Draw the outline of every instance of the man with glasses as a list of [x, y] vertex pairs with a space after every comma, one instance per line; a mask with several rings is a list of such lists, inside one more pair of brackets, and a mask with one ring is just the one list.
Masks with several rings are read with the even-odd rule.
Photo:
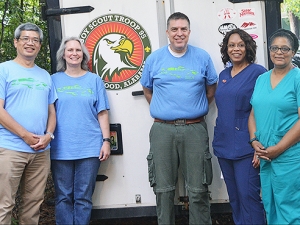
[[19, 206], [19, 224], [38, 224], [39, 218], [39, 210], [44, 197], [44, 192], [50, 168], [49, 142], [54, 138], [53, 134], [56, 124], [56, 117], [54, 103], [57, 98], [56, 92], [51, 80], [49, 73], [37, 66], [34, 62], [40, 50], [43, 37], [42, 30], [34, 24], [30, 23], [25, 23], [16, 28], [14, 36], [14, 45], [18, 54], [15, 59], [0, 64], [0, 170], [0, 224], [11, 224], [11, 220], [12, 210], [15, 204], [15, 197], [20, 184], [20, 190], [21, 202]]
[[211, 155], [209, 150], [207, 126], [204, 117], [208, 112], [208, 105], [213, 100], [218, 77], [209, 54], [204, 50], [188, 44], [189, 36], [191, 31], [189, 18], [185, 14], [178, 12], [171, 15], [167, 22], [167, 33], [170, 44], [154, 52], [147, 58], [141, 80], [146, 99], [150, 105], [150, 112], [155, 121], [150, 132], [150, 151], [148, 156], [149, 174], [149, 180], [156, 196], [158, 224], [175, 224], [174, 199], [179, 163], [181, 166], [189, 198], [189, 224], [211, 224], [208, 188], [212, 180], [212, 174]]

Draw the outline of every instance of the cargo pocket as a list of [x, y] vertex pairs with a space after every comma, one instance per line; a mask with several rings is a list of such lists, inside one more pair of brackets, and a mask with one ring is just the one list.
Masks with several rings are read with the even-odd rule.
[[204, 159], [204, 163], [203, 166], [204, 164], [203, 172], [204, 170], [203, 179], [203, 184], [205, 184], [210, 185], [212, 182], [213, 177], [212, 164], [211, 160], [212, 156], [210, 152], [206, 152], [205, 155]]
[[148, 165], [148, 175], [151, 188], [152, 187], [154, 187], [156, 183], [155, 174], [155, 166], [153, 160], [153, 153], [149, 153], [147, 157]]

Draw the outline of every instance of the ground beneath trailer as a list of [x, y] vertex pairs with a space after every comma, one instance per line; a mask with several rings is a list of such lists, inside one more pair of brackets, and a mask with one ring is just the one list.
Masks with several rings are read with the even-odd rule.
[[[41, 207], [41, 213], [39, 225], [55, 225], [54, 208], [54, 201], [53, 203], [54, 196], [54, 192], [53, 183], [51, 177], [49, 177], [45, 193], [45, 200]], [[141, 218], [136, 218], [114, 219], [92, 220], [89, 225], [157, 225], [156, 217], [143, 217]], [[215, 213], [211, 215], [212, 219], [212, 225], [233, 225], [232, 215], [229, 213], [223, 214], [219, 213]], [[176, 216], [176, 225], [184, 225], [188, 224], [188, 216]], [[17, 225], [17, 214], [18, 210], [17, 207], [14, 209], [13, 216], [15, 219], [14, 225]], [[18, 207], [18, 196], [15, 203]]]
[[[92, 220], [89, 225], [157, 225], [157, 222], [156, 217], [143, 217], [141, 218], [132, 218], [118, 219]], [[50, 206], [45, 203], [42, 207], [42, 212], [39, 225], [55, 225], [54, 212], [54, 206]], [[225, 214], [215, 213], [217, 214], [212, 214], [212, 224], [215, 225], [234, 225], [231, 214]], [[177, 216], [176, 219], [176, 225], [188, 225], [188, 217], [186, 216]]]

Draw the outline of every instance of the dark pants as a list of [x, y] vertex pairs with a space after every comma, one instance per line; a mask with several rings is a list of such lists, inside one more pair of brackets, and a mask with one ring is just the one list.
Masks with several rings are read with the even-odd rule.
[[179, 165], [181, 165], [182, 170], [189, 196], [189, 214], [190, 224], [195, 224], [199, 225], [204, 224], [211, 224], [209, 197], [208, 190], [208, 186], [211, 182], [212, 178], [212, 174], [211, 155], [209, 151], [208, 138], [206, 123], [204, 122], [187, 125], [177, 125], [154, 122], [150, 132], [150, 151], [148, 156], [149, 176], [150, 183], [156, 195], [157, 207], [158, 225], [175, 224], [174, 202], [175, 188], [177, 182]]
[[234, 221], [236, 225], [252, 225], [259, 225], [266, 224], [264, 210], [260, 195], [260, 191], [261, 189], [260, 185], [259, 168], [253, 168], [252, 163], [253, 155], [243, 159], [237, 160], [233, 160], [218, 158], [219, 163], [224, 177], [227, 188], [228, 193]]

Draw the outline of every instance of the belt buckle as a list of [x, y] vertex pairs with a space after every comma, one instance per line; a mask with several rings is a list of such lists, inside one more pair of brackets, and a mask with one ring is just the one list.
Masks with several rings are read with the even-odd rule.
[[186, 124], [186, 120], [184, 119], [176, 119], [178, 120], [174, 120], [174, 125], [177, 125], [175, 126], [180, 125], [185, 125]]

